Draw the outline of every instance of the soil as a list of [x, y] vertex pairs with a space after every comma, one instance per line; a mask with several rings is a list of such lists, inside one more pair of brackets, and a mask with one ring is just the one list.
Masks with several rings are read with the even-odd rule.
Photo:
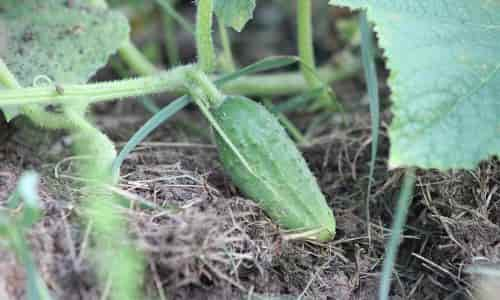
[[[366, 209], [371, 140], [368, 108], [362, 100], [365, 89], [361, 75], [333, 84], [338, 96], [348, 109], [342, 121], [333, 116], [311, 132], [311, 144], [301, 149], [336, 215], [338, 228], [335, 240], [325, 244], [285, 240], [279, 230], [253, 202], [243, 197], [222, 170], [203, 117], [192, 106], [160, 128], [127, 159], [121, 173], [120, 189], [157, 206], [153, 210], [134, 205], [125, 212], [135, 244], [146, 256], [146, 277], [143, 284], [145, 293], [153, 300], [163, 293], [170, 299], [375, 299], [387, 240], [404, 171], [387, 169], [389, 142], [386, 131], [390, 118], [387, 87], [383, 83], [387, 75], [380, 60], [381, 90], [383, 98], [383, 123], [372, 189], [369, 195], [369, 216]], [[491, 158], [472, 171], [418, 171], [417, 184], [400, 248], [391, 291], [391, 299], [496, 299], [499, 284], [492, 280], [482, 280], [464, 271], [472, 264], [497, 265], [500, 261], [500, 200], [498, 190], [500, 182], [500, 162]], [[34, 169], [41, 174], [40, 192], [43, 216], [27, 236], [42, 277], [57, 299], [101, 299], [101, 290], [95, 274], [95, 267], [87, 254], [85, 241], [88, 227], [81, 222], [78, 187], [72, 175], [71, 138], [63, 132], [48, 132], [32, 127], [27, 120], [17, 119], [13, 125], [0, 127], [0, 207], [1, 211], [23, 170]], [[278, 51], [281, 55], [293, 51], [293, 39], [291, 32], [293, 21], [274, 6], [261, 5], [247, 33], [235, 38], [237, 53], [244, 63]], [[139, 104], [131, 101], [95, 106], [95, 121], [120, 147], [150, 116]], [[9, 250], [0, 246], [0, 299], [22, 299], [26, 298], [24, 269]], [[261, 32], [265, 13], [280, 17], [281, 22], [274, 27], [277, 33]], [[339, 41], [325, 39], [317, 43], [321, 53], [340, 51]], [[295, 113], [289, 117], [304, 130], [314, 117], [311, 113]], [[249, 34], [268, 41], [247, 47]], [[109, 66], [93, 80], [115, 77]], [[158, 103], [169, 102], [165, 94], [156, 98]], [[344, 16], [346, 11], [332, 10], [334, 17]], [[283, 37], [279, 43], [272, 39], [277, 34]]]

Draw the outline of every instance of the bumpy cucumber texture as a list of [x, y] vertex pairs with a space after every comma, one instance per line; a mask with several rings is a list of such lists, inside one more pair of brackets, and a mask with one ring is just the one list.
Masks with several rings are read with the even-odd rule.
[[[304, 233], [304, 238], [312, 240], [325, 241], [331, 240], [335, 234], [335, 220], [331, 209], [327, 204], [324, 196], [320, 190], [316, 180], [298, 149], [274, 116], [261, 105], [245, 97], [227, 97], [222, 104], [212, 110], [213, 115], [226, 135], [242, 155], [238, 157], [219, 134], [214, 134], [221, 161], [226, 171], [234, 182], [246, 196], [256, 201], [273, 220], [285, 229], [298, 233]], [[241, 156], [247, 161], [250, 168], [249, 170], [242, 162]]]

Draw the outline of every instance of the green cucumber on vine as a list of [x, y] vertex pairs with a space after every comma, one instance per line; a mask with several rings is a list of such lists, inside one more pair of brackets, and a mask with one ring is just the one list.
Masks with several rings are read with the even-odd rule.
[[[82, 212], [92, 242], [88, 244], [101, 260], [95, 265], [99, 283], [103, 282], [102, 299], [144, 299], [141, 294], [144, 260], [129, 232], [119, 197], [120, 168], [130, 152], [156, 128], [193, 101], [212, 127], [213, 137], [223, 168], [242, 193], [256, 202], [279, 227], [285, 238], [324, 242], [335, 238], [336, 225], [334, 214], [317, 181], [297, 147], [280, 124], [280, 120], [299, 143], [309, 143], [311, 133], [342, 108], [330, 86], [333, 81], [349, 78], [358, 73], [361, 64], [344, 56], [340, 67], [317, 65], [313, 35], [313, 0], [281, 1], [291, 9], [295, 9], [298, 57], [285, 56], [269, 58], [239, 69], [240, 58], [233, 56], [229, 29], [241, 32], [253, 15], [258, 0], [190, 0], [196, 8], [196, 25], [175, 10], [178, 0], [155, 0], [163, 10], [166, 53], [173, 68], [162, 70], [148, 59], [131, 41], [129, 19], [112, 5], [129, 1], [113, 1], [111, 6], [104, 0], [0, 0], [0, 108], [7, 122], [21, 114], [42, 129], [63, 131], [71, 137], [72, 154], [79, 158], [72, 164]], [[392, 96], [392, 120], [387, 132], [391, 142], [388, 163], [389, 167], [407, 168], [380, 277], [380, 300], [388, 299], [391, 291], [391, 278], [416, 182], [416, 167], [443, 170], [477, 167], [478, 163], [500, 153], [500, 88], [498, 50], [500, 2], [491, 0], [377, 0], [324, 0], [333, 5], [361, 11], [361, 55], [366, 77], [372, 121], [371, 157], [365, 210], [368, 242], [371, 248], [370, 206], [374, 182], [381, 116], [371, 31], [368, 22], [374, 22], [379, 44], [384, 51]], [[88, 118], [93, 103], [150, 95], [168, 92], [178, 98], [162, 108], [150, 107], [155, 115], [135, 133], [117, 155], [114, 142]], [[28, 253], [24, 230], [38, 221], [38, 208], [24, 204], [22, 220], [13, 215], [18, 206], [9, 201], [0, 211], [0, 235], [7, 236], [9, 244], [29, 272], [27, 294], [29, 299], [44, 298], [49, 288], [37, 284], [41, 277], [35, 274], [35, 260]], [[139, 77], [107, 82], [87, 82], [115, 55]], [[181, 54], [174, 28], [170, 26], [174, 21], [195, 40], [196, 62], [177, 66]], [[305, 136], [286, 119], [285, 113], [303, 110], [315, 114], [319, 108], [322, 112], [313, 117]], [[294, 71], [252, 74], [294, 64], [301, 63]], [[217, 20], [221, 50], [214, 45], [213, 32], [214, 16]], [[20, 189], [10, 198], [30, 198], [22, 194], [25, 179], [21, 179]], [[293, 96], [287, 101], [276, 105], [269, 99], [280, 99], [284, 96]], [[386, 220], [384, 216], [378, 226], [383, 238]], [[143, 5], [144, 1], [134, 0], [135, 5]], [[254, 100], [261, 100], [269, 110]]]
[[215, 119], [227, 136], [252, 168], [252, 172], [245, 168], [239, 158], [218, 133], [214, 135], [222, 164], [236, 185], [248, 196], [256, 201], [276, 223], [304, 239], [323, 241], [331, 240], [335, 235], [335, 221], [332, 211], [320, 189], [316, 180], [298, 149], [275, 117], [263, 106], [245, 97], [237, 96], [227, 96], [221, 105], [211, 109]]
[[316, 180], [298, 149], [274, 115], [263, 106], [247, 98], [239, 96], [223, 96], [203, 72], [194, 70], [188, 73], [188, 88], [194, 101], [198, 105], [213, 127], [217, 147], [222, 165], [233, 181], [247, 196], [256, 201], [275, 222], [297, 239], [311, 240], [323, 242], [331, 240], [335, 235], [335, 218]]
[[[74, 0], [69, 4], [66, 0], [26, 1], [5, 0], [0, 9], [0, 16], [9, 32], [6, 42], [9, 46], [0, 59], [0, 83], [5, 87], [0, 94], [0, 108], [9, 120], [22, 113], [41, 128], [63, 130], [71, 136], [73, 154], [83, 159], [75, 163], [81, 191], [84, 220], [93, 231], [93, 244], [106, 264], [97, 264], [99, 279], [110, 284], [110, 299], [141, 299], [139, 290], [144, 267], [142, 254], [135, 250], [130, 240], [126, 222], [116, 210], [120, 203], [115, 193], [120, 179], [119, 169], [128, 153], [154, 129], [192, 101], [196, 104], [213, 128], [215, 142], [223, 167], [241, 192], [255, 201], [280, 228], [286, 238], [325, 242], [335, 238], [336, 223], [333, 212], [301, 153], [274, 115], [263, 106], [243, 95], [263, 96], [293, 95], [303, 93], [302, 99], [296, 99], [282, 109], [292, 109], [315, 97], [330, 104], [332, 93], [327, 84], [335, 80], [351, 76], [359, 69], [359, 65], [337, 70], [330, 65], [317, 70], [312, 46], [310, 1], [299, 1], [298, 26], [299, 36], [299, 57], [284, 56], [268, 58], [239, 70], [231, 52], [228, 26], [239, 32], [251, 18], [256, 4], [256, 0], [198, 0], [194, 37], [197, 49], [197, 62], [162, 71], [146, 59], [129, 37], [130, 29], [125, 16], [109, 7], [105, 0]], [[162, 109], [133, 136], [118, 155], [113, 142], [87, 118], [90, 105], [97, 102], [126, 99], [165, 92], [173, 93], [181, 97]], [[139, 78], [93, 83], [87, 82], [116, 52]], [[175, 12], [169, 1], [158, 1], [170, 15], [191, 33], [191, 25]], [[222, 55], [215, 49], [212, 36], [214, 15], [217, 16], [222, 46]], [[252, 74], [290, 65], [300, 62], [300, 71], [259, 75]], [[216, 62], [221, 60], [227, 63], [221, 67]], [[178, 56], [174, 55], [171, 60], [177, 62]], [[46, 79], [40, 84], [40, 78]]]

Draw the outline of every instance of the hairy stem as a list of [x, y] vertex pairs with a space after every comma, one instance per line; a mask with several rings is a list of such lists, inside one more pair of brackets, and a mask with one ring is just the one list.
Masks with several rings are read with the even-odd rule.
[[119, 212], [119, 199], [107, 188], [117, 184], [117, 178], [112, 176], [111, 167], [116, 156], [116, 152], [112, 141], [95, 127], [80, 116], [68, 112], [68, 117], [76, 120], [80, 119], [80, 126], [73, 131], [73, 150], [76, 155], [89, 157], [78, 164], [78, 172], [80, 177], [85, 180], [85, 185], [82, 189], [84, 207], [87, 220], [93, 224], [94, 230], [93, 234], [96, 245], [93, 249], [99, 265], [98, 272], [102, 281], [109, 279], [112, 284], [111, 288], [112, 292], [110, 298], [114, 300], [125, 300], [141, 299], [139, 286], [143, 275], [143, 265], [140, 253], [130, 244], [126, 222]]
[[[24, 103], [19, 103], [20, 108], [13, 106], [15, 112], [20, 112], [24, 114], [39, 126], [51, 129], [73, 129], [76, 125], [71, 118], [67, 118], [64, 112], [54, 113], [46, 111], [44, 107], [37, 105], [24, 105]], [[10, 71], [4, 62], [0, 58], [0, 82], [11, 91], [23, 91], [22, 87], [15, 77]], [[79, 111], [84, 113], [86, 104], [82, 104]], [[5, 103], [8, 113], [10, 108], [7, 103]], [[24, 97], [21, 92], [19, 97]]]
[[[237, 94], [259, 96], [268, 96], [291, 95], [300, 93], [305, 91], [310, 90], [310, 86], [301, 73], [293, 72], [281, 72], [277, 73], [260, 75], [246, 76], [241, 77], [224, 85], [221, 89], [228, 94]], [[338, 69], [328, 66], [318, 69], [318, 75], [325, 84], [351, 77], [359, 71], [360, 67], [359, 63], [355, 63], [349, 65], [343, 66]]]
[[[325, 85], [317, 75], [314, 52], [312, 26], [312, 0], [297, 0], [297, 20], [298, 46], [299, 56], [301, 60], [301, 71], [310, 88], [314, 89]], [[321, 106], [331, 107], [334, 103], [329, 93], [326, 89], [325, 92], [320, 95], [319, 99]]]
[[198, 63], [203, 71], [209, 73], [213, 71], [215, 67], [215, 54], [212, 37], [213, 8], [213, 0], [199, 0], [197, 9], [196, 30], [196, 43], [198, 59]]
[[[313, 44], [312, 27], [312, 18], [311, 0], [297, 0], [297, 22], [298, 44], [299, 56], [302, 63], [314, 68], [316, 64], [315, 60]], [[301, 67], [304, 76], [307, 82], [312, 85], [317, 85], [316, 78], [313, 72], [309, 68]]]
[[[35, 104], [80, 103], [92, 103], [165, 92], [186, 93], [184, 82], [186, 71], [192, 69], [194, 65], [188, 65], [157, 73], [156, 75], [118, 81], [78, 85], [63, 85], [64, 93], [60, 95], [53, 86], [35, 87], [7, 90], [0, 92], [0, 103], [5, 107], [18, 105]], [[244, 76], [223, 85], [221, 89], [227, 94], [235, 94], [259, 96], [267, 96], [290, 95], [305, 91], [310, 88], [301, 73], [293, 72], [283, 72], [265, 75]], [[330, 67], [320, 68], [318, 73], [322, 80], [327, 83], [348, 78], [356, 74], [360, 67], [359, 62], [337, 70]]]
[[187, 72], [187, 88], [192, 95], [196, 93], [192, 90], [199, 89], [205, 97], [197, 97], [200, 99], [205, 98], [208, 103], [206, 102], [207, 108], [213, 108], [218, 106], [222, 104], [223, 100], [223, 95], [212, 82], [205, 73], [199, 70], [194, 69]]
[[186, 71], [193, 68], [192, 64], [159, 73], [153, 76], [147, 76], [134, 79], [122, 80], [109, 82], [79, 85], [65, 85], [61, 87], [65, 90], [63, 94], [58, 93], [54, 87], [35, 87], [9, 90], [0, 94], [0, 103], [5, 106], [12, 105], [39, 104], [74, 103], [90, 103], [143, 95], [164, 92], [181, 91], [185, 91], [184, 82]]
[[118, 51], [120, 56], [129, 66], [134, 72], [140, 75], [151, 75], [157, 72], [158, 70], [141, 52], [139, 49], [128, 40]]
[[232, 52], [230, 39], [229, 36], [227, 29], [222, 22], [219, 21], [218, 24], [219, 35], [220, 37], [223, 50], [223, 57], [222, 55], [224, 66], [227, 72], [233, 72], [236, 70], [236, 66]]

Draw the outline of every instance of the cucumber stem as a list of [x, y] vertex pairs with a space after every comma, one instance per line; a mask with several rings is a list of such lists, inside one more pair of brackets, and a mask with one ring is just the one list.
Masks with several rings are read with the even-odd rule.
[[[243, 76], [224, 85], [221, 89], [228, 94], [237, 94], [251, 96], [272, 96], [293, 95], [310, 90], [310, 87], [304, 78], [303, 74], [296, 72], [279, 72], [279, 73], [252, 75], [253, 76]], [[351, 77], [356, 74], [360, 68], [360, 63], [356, 63], [348, 64], [337, 69], [330, 66], [323, 67], [318, 70], [318, 74], [322, 81], [326, 84]]]
[[195, 90], [199, 89], [205, 97], [198, 97], [201, 98], [205, 98], [207, 102], [206, 104], [208, 108], [214, 108], [220, 106], [223, 102], [224, 96], [216, 87], [205, 73], [201, 71], [196, 69], [191, 69], [186, 74], [187, 82], [187, 87], [191, 94]]
[[222, 61], [223, 59], [223, 66], [227, 72], [234, 72], [236, 69], [236, 65], [234, 61], [234, 58], [232, 53], [231, 44], [227, 28], [223, 24], [220, 20], [216, 23], [218, 23], [219, 34], [223, 50]]
[[215, 67], [215, 54], [212, 37], [213, 8], [213, 0], [199, 0], [198, 2], [196, 24], [196, 43], [198, 59], [198, 63], [203, 71], [209, 73], [213, 71]]
[[[315, 57], [314, 52], [312, 26], [312, 0], [297, 0], [297, 21], [298, 43], [298, 50], [301, 61], [301, 70], [304, 77], [310, 88], [313, 89], [325, 86], [317, 74]], [[318, 98], [320, 106], [327, 107], [337, 106], [337, 103], [332, 98], [329, 90], [326, 89]]]
[[195, 67], [192, 65], [187, 65], [162, 72], [152, 76], [148, 76], [132, 79], [81, 85], [63, 85], [64, 93], [60, 94], [51, 86], [23, 88], [3, 91], [0, 95], [0, 102], [4, 106], [15, 105], [38, 104], [73, 103], [91, 103], [105, 101], [127, 97], [139, 96], [163, 92], [185, 92], [185, 82], [186, 71]]
[[[313, 44], [312, 29], [312, 17], [311, 0], [297, 0], [297, 23], [298, 43], [299, 57], [301, 58], [301, 62], [308, 65], [312, 68], [316, 65], [315, 60]], [[301, 69], [306, 80], [310, 85], [316, 84], [316, 79], [312, 71], [302, 66], [301, 65]]]
[[[108, 82], [104, 82], [88, 84], [81, 84], [63, 85], [64, 94], [58, 94], [54, 86], [18, 88], [1, 91], [0, 96], [0, 102], [3, 108], [10, 106], [33, 104], [82, 103], [91, 103], [115, 100], [116, 99], [123, 100], [131, 97], [164, 92], [185, 93], [184, 77], [185, 71], [194, 67], [188, 65], [161, 72], [151, 76]], [[268, 96], [289, 95], [303, 92], [309, 88], [302, 74], [294, 72], [281, 72], [283, 73], [244, 76], [227, 83], [221, 89], [228, 94], [235, 94], [259, 96]], [[354, 75], [360, 68], [360, 64], [353, 64], [337, 70], [330, 67], [320, 69], [319, 74], [326, 83], [344, 79]]]
[[151, 75], [157, 72], [158, 70], [141, 52], [136, 46], [132, 44], [129, 39], [121, 48], [119, 48], [118, 52], [120, 56], [129, 66], [134, 72], [140, 75], [146, 76], [147, 75]]

